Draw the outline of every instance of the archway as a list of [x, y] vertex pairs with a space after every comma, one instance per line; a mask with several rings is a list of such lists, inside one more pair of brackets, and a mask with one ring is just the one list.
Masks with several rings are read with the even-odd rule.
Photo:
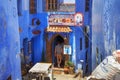
[[[52, 62], [53, 62], [55, 67], [57, 67], [57, 59], [55, 55], [54, 56], [55, 52], [55, 47], [57, 44], [57, 42], [60, 42], [63, 47], [64, 43], [64, 40], [62, 36], [58, 35], [57, 35], [52, 42]], [[62, 57], [61, 67], [65, 67], [64, 66], [63, 54]]]
[[[54, 54], [54, 48], [56, 44], [56, 41], [60, 39], [61, 42], [64, 42], [64, 44], [68, 44], [69, 43], [69, 37], [66, 38], [64, 38], [65, 36], [62, 36], [61, 34], [54, 34], [52, 36], [49, 33], [46, 34], [46, 60], [47, 62], [52, 62], [52, 63], [55, 63], [53, 62], [55, 60], [53, 59], [54, 55], [51, 54]], [[51, 36], [51, 37], [50, 37]]]

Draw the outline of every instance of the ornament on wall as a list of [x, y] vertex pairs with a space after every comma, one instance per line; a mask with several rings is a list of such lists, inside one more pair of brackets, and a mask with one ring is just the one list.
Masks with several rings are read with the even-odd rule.
[[37, 18], [33, 18], [32, 21], [32, 25], [37, 25], [38, 27], [41, 23], [39, 19]]
[[81, 13], [76, 13], [74, 17], [75, 25], [76, 26], [82, 26], [83, 24], [83, 14]]
[[41, 33], [41, 31], [36, 29], [32, 30], [32, 33], [35, 35], [37, 35]]
[[22, 32], [22, 28], [20, 26], [19, 28], [19, 33], [21, 33]]

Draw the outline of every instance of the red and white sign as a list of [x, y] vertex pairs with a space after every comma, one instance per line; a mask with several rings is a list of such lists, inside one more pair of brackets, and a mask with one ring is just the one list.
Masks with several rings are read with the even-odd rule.
[[74, 24], [74, 15], [72, 14], [51, 14], [49, 17], [49, 22], [48, 20], [49, 24], [50, 25], [60, 25], [73, 26]]
[[74, 17], [75, 26], [82, 26], [83, 24], [83, 14], [81, 13], [76, 13]]
[[81, 13], [77, 13], [75, 14], [51, 14], [49, 17], [49, 21], [48, 19], [49, 25], [59, 25], [72, 26], [82, 26], [83, 24], [83, 14]]

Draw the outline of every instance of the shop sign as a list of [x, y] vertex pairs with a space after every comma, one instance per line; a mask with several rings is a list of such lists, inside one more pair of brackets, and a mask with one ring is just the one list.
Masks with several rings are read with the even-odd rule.
[[48, 20], [49, 24], [50, 25], [60, 25], [73, 26], [74, 24], [74, 14], [51, 14], [49, 17], [49, 22]]
[[74, 17], [74, 22], [75, 20], [74, 24], [75, 22], [75, 26], [82, 26], [83, 24], [83, 14], [81, 13], [76, 13]]
[[71, 54], [71, 45], [64, 45], [64, 54], [72, 55]]
[[77, 13], [75, 14], [51, 14], [49, 17], [49, 21], [48, 19], [49, 25], [60, 25], [73, 26], [82, 26], [83, 24], [83, 14], [81, 13]]

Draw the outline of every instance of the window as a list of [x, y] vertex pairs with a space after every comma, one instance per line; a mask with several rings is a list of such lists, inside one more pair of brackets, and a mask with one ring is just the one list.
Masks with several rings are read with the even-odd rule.
[[80, 50], [82, 50], [82, 38], [80, 38]]
[[89, 46], [89, 38], [88, 40], [89, 35], [87, 34], [85, 37], [85, 48], [88, 48]]
[[85, 5], [85, 11], [89, 11], [90, 1], [91, 0], [86, 0]]
[[86, 68], [85, 73], [89, 72], [88, 71], [89, 66], [88, 65], [88, 51], [86, 51], [85, 58], [86, 64]]
[[37, 0], [30, 0], [30, 13], [33, 14], [37, 12]]
[[49, 11], [56, 11], [57, 9], [58, 4], [57, 0], [46, 0], [46, 10]]
[[88, 48], [89, 46], [89, 35], [87, 29], [87, 27], [84, 28], [85, 40], [85, 48]]
[[17, 6], [18, 12], [18, 16], [21, 16], [22, 14], [22, 0], [17, 0]]
[[45, 1], [46, 5], [44, 7], [44, 11], [50, 11], [53, 12], [51, 11], [62, 12], [74, 12], [75, 10], [75, 0], [45, 0], [46, 2]]

